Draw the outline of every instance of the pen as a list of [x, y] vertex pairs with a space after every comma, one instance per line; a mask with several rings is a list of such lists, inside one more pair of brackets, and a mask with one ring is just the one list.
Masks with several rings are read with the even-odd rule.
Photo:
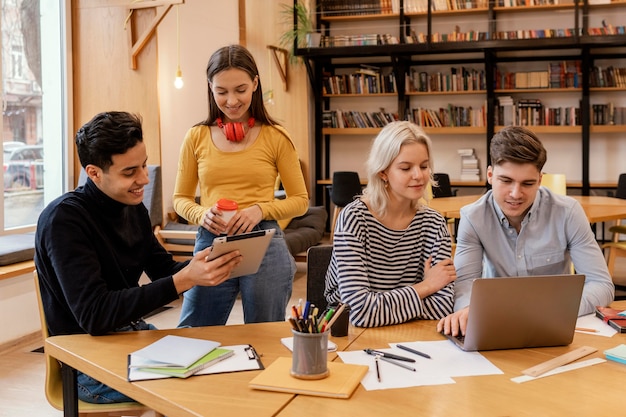
[[395, 365], [411, 371], [416, 372], [416, 368], [412, 367], [400, 362], [397, 362], [389, 358], [387, 358], [383, 356], [378, 355], [376, 356], [381, 358], [379, 359]]
[[341, 304], [339, 308], [336, 310], [331, 318], [328, 322], [326, 326], [328, 328], [330, 328], [337, 319], [341, 313], [342, 313], [345, 308], [345, 304]]
[[409, 358], [402, 356], [375, 350], [371, 349], [364, 349], [365, 352], [371, 355], [379, 355], [383, 357], [383, 358], [387, 358], [408, 362], [416, 362], [415, 359]]
[[378, 382], [381, 382], [381, 378], [379, 362], [379, 355], [375, 356], [375, 361], [377, 377]]
[[426, 358], [431, 359], [431, 356], [427, 354], [408, 347], [403, 345], [397, 344], [396, 346], [399, 348], [404, 350], [415, 354]]

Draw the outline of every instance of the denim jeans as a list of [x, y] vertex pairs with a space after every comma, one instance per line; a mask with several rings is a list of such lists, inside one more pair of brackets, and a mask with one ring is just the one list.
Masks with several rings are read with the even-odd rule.
[[[104, 404], [126, 402], [133, 402], [136, 401], [106, 385], [79, 371], [77, 374], [77, 384], [78, 398], [85, 402], [100, 404]], [[115, 331], [118, 332], [144, 330], [153, 330], [157, 328], [153, 325], [141, 321], [138, 326], [126, 326]]]
[[[245, 323], [280, 321], [285, 321], [286, 308], [292, 291], [293, 280], [296, 270], [296, 264], [287, 247], [282, 230], [275, 221], [262, 221], [254, 230], [276, 228], [276, 233], [272, 239], [259, 270], [256, 274], [230, 279], [217, 286], [211, 287], [196, 286], [185, 292], [181, 312], [179, 327], [190, 327], [216, 325], [225, 325], [239, 293], [241, 293]], [[216, 236], [200, 226], [195, 246], [194, 253], [211, 245], [213, 240]]]

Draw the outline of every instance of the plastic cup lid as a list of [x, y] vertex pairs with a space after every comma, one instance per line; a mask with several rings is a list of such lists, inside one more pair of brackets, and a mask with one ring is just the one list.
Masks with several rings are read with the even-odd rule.
[[238, 209], [238, 205], [236, 201], [231, 200], [222, 198], [217, 201], [217, 207], [221, 210], [236, 210]]

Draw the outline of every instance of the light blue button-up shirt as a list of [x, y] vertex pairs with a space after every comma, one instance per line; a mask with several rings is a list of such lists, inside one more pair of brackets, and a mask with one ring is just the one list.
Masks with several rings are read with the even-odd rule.
[[533, 204], [523, 220], [519, 234], [507, 219], [489, 191], [476, 202], [462, 208], [457, 237], [457, 246], [454, 258], [457, 275], [455, 287], [455, 312], [469, 305], [472, 281], [477, 278], [569, 274], [572, 262], [577, 273], [586, 275], [579, 315], [593, 313], [595, 306], [606, 306], [614, 300], [614, 287], [602, 252], [591, 229], [583, 209], [575, 199], [553, 193], [544, 187], [540, 187]]

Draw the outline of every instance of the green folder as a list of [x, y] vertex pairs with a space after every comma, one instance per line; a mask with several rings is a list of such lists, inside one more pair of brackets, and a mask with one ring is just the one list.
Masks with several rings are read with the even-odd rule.
[[151, 367], [137, 368], [141, 371], [149, 372], [167, 375], [180, 378], [186, 378], [209, 366], [233, 355], [234, 351], [229, 349], [221, 348], [216, 348], [186, 368], [156, 367]]

